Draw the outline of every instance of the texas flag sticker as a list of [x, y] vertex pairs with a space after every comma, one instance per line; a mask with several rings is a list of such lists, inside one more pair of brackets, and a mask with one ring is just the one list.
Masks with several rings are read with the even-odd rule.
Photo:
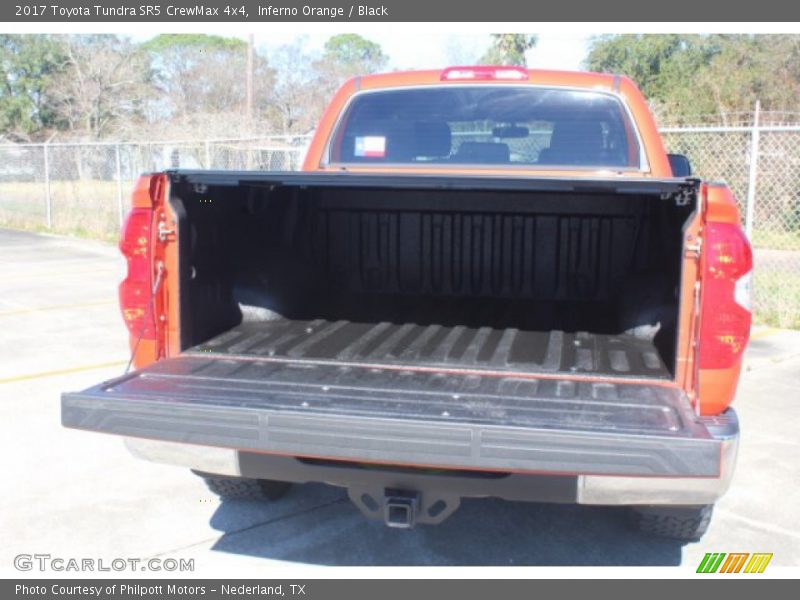
[[355, 147], [354, 154], [358, 157], [368, 157], [381, 158], [386, 156], [386, 138], [383, 136], [364, 136], [355, 138]]

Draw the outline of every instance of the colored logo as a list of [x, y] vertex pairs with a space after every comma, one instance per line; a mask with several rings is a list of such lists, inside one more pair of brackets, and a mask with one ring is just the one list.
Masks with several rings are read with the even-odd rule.
[[763, 573], [773, 556], [773, 553], [706, 553], [699, 565], [696, 572], [701, 573]]

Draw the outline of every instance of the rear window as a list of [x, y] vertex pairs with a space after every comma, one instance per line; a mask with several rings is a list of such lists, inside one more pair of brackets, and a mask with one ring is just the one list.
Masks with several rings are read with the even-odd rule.
[[640, 168], [639, 148], [633, 128], [621, 103], [616, 97], [602, 92], [503, 85], [449, 86], [400, 89], [361, 93], [353, 99], [337, 130], [330, 148], [330, 162], [372, 164], [445, 163], [487, 165], [505, 164], [549, 167]]

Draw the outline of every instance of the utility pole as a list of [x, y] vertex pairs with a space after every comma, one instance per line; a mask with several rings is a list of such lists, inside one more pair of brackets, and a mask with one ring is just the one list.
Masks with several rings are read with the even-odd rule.
[[752, 243], [753, 226], [758, 178], [758, 167], [760, 132], [760, 100], [756, 100], [754, 111], [753, 125], [751, 130], [750, 151], [749, 171], [747, 197], [747, 201], [745, 209], [745, 232], [748, 238]]
[[254, 36], [251, 32], [248, 36], [247, 49], [246, 74], [246, 104], [245, 108], [246, 116], [246, 122], [248, 131], [248, 135], [252, 135], [254, 104]]

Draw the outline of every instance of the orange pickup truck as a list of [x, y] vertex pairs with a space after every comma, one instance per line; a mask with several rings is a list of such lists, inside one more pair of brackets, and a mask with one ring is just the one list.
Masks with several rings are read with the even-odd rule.
[[64, 426], [121, 435], [135, 456], [192, 468], [222, 497], [277, 499], [293, 482], [323, 482], [343, 487], [364, 514], [397, 528], [441, 522], [457, 509], [461, 498], [493, 496], [512, 500], [630, 506], [637, 528], [655, 534], [695, 540], [707, 529], [713, 505], [730, 483], [740, 434], [733, 399], [751, 324], [750, 293], [752, 254], [729, 188], [692, 177], [687, 158], [666, 153], [645, 101], [630, 79], [614, 75], [529, 70], [512, 67], [457, 67], [354, 78], [340, 89], [322, 118], [300, 173], [178, 170], [141, 176], [119, 244], [129, 266], [119, 294], [136, 370], [83, 391], [62, 394]]

